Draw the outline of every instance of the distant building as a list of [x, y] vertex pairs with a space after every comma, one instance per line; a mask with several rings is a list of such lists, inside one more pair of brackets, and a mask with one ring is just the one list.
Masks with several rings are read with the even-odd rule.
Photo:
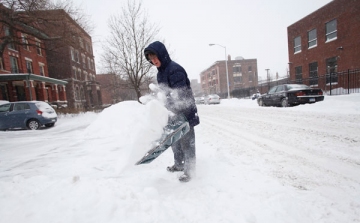
[[325, 86], [331, 84], [338, 84], [337, 72], [356, 69], [360, 69], [360, 1], [356, 0], [334, 0], [324, 6], [291, 25], [287, 28], [290, 77], [292, 81], [300, 81], [303, 79], [310, 79], [306, 82], [301, 82], [314, 86], [318, 85], [318, 75], [331, 75], [331, 79], [327, 77]]
[[[42, 21], [35, 24], [50, 37], [46, 43], [49, 49], [47, 55], [49, 74], [52, 77], [68, 81], [67, 88], [68, 108], [85, 109], [102, 105], [100, 85], [96, 81], [96, 73], [91, 36], [76, 23], [64, 10], [60, 9], [61, 10], [49, 10], [37, 12], [43, 19]], [[51, 18], [48, 20], [45, 18]]]
[[[118, 75], [114, 74], [97, 74], [96, 77], [96, 81], [100, 84], [101, 88], [101, 100], [104, 105], [113, 104], [123, 101], [132, 100], [137, 100], [137, 96], [136, 92], [131, 84], [127, 81], [123, 79]], [[151, 78], [144, 82], [140, 89], [143, 95], [150, 93], [149, 87], [148, 87], [150, 83], [154, 83]]]
[[133, 90], [126, 89], [126, 82], [122, 80], [119, 76], [120, 75], [110, 74], [100, 74], [96, 76], [96, 80], [101, 86], [101, 92], [102, 102], [104, 105], [113, 104], [126, 100], [130, 100], [137, 97]]
[[10, 20], [7, 16], [11, 15], [13, 12], [0, 4], [0, 30], [1, 44], [8, 40], [9, 42], [3, 45], [4, 47], [0, 59], [0, 100], [16, 101], [35, 100], [50, 102], [67, 102], [66, 93], [66, 87], [67, 81], [57, 79], [49, 77], [46, 48], [43, 39], [49, 38], [46, 34], [39, 30], [19, 22], [15, 23]]
[[[258, 83], [257, 59], [245, 59], [241, 57], [234, 58], [236, 59], [232, 61], [229, 54], [227, 64], [228, 68], [228, 72], [229, 86], [230, 92], [246, 88], [255, 88]], [[214, 93], [219, 95], [222, 97], [227, 97], [228, 88], [227, 83], [226, 67], [226, 63], [223, 59], [223, 61], [217, 61], [212, 65], [200, 73], [200, 79], [202, 91], [206, 94], [212, 94]]]

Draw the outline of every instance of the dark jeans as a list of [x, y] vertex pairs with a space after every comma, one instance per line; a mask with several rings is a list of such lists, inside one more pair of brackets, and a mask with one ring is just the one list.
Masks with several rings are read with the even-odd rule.
[[195, 146], [195, 134], [194, 127], [190, 126], [190, 131], [179, 140], [172, 145], [172, 149], [174, 154], [175, 166], [180, 167], [184, 167], [184, 173], [191, 175], [195, 170], [196, 161]]

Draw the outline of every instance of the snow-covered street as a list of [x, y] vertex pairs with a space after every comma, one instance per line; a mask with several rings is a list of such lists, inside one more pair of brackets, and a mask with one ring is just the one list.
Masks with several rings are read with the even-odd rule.
[[0, 132], [0, 223], [6, 223], [105, 222], [216, 222], [257, 223], [280, 222], [323, 223], [360, 222], [360, 93], [340, 96], [327, 96], [323, 102], [287, 108], [260, 107], [250, 99], [240, 99], [222, 100], [221, 105], [198, 105], [200, 125], [196, 127], [197, 175], [192, 181], [185, 183], [178, 182], [179, 173], [168, 173], [165, 168], [173, 163], [171, 148], [151, 163], [138, 166], [133, 165], [147, 150], [152, 139], [160, 134], [164, 111], [156, 104], [141, 105], [136, 102], [123, 102], [105, 109], [101, 114], [89, 113], [76, 116], [61, 116], [54, 128], [35, 131], [24, 130]]

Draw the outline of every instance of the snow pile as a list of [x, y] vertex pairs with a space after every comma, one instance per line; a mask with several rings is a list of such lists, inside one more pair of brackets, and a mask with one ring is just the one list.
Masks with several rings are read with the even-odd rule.
[[105, 109], [99, 114], [98, 118], [85, 129], [84, 136], [84, 140], [105, 139], [111, 140], [114, 139], [119, 139], [118, 146], [122, 145], [123, 153], [121, 163], [125, 166], [131, 166], [137, 161], [153, 146], [153, 142], [161, 137], [164, 127], [167, 123], [168, 119], [168, 111], [162, 102], [153, 98], [144, 105], [134, 101], [129, 101], [121, 102]]

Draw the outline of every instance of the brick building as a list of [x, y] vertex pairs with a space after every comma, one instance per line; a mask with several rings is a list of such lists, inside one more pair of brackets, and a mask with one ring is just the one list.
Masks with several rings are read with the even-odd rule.
[[[128, 81], [122, 79], [119, 75], [113, 74], [100, 74], [96, 75], [96, 80], [101, 86], [101, 99], [103, 104], [106, 105], [111, 104], [115, 104], [122, 101], [131, 100], [137, 100], [137, 96], [136, 92]], [[150, 83], [154, 82], [150, 79], [149, 81], [144, 83], [141, 88], [141, 92], [145, 94], [149, 93], [149, 87], [148, 87]]]
[[[256, 87], [258, 83], [257, 63], [257, 59], [245, 59], [241, 57], [234, 58], [236, 59], [231, 61], [231, 57], [229, 54], [227, 63], [228, 69], [229, 82], [230, 86], [229, 85], [230, 92], [240, 89], [247, 88]], [[219, 95], [222, 97], [227, 97], [227, 84], [226, 67], [226, 63], [223, 59], [223, 61], [217, 61], [211, 66], [200, 73], [200, 81], [202, 90], [205, 95], [214, 93]]]
[[[33, 100], [38, 100], [50, 102], [67, 102], [65, 85], [68, 83], [65, 81], [49, 77], [47, 61], [46, 48], [44, 43], [41, 39], [48, 38], [45, 34], [38, 30], [21, 23], [16, 23], [16, 25], [10, 26], [11, 22], [7, 22], [6, 14], [9, 10], [0, 4], [1, 11], [0, 30], [1, 43], [3, 48], [2, 54], [0, 56], [0, 100], [16, 101]], [[7, 44], [3, 43], [8, 40]]]
[[337, 84], [337, 72], [356, 69], [360, 68], [360, 0], [334, 0], [298, 21], [287, 28], [290, 77], [292, 81], [307, 79], [311, 80], [305, 84], [314, 85], [318, 85], [318, 75], [332, 75], [326, 81], [326, 85], [333, 83]]
[[[67, 81], [67, 92], [68, 107], [78, 109], [85, 109], [102, 105], [100, 85], [96, 81], [96, 74], [91, 36], [83, 29], [63, 10], [45, 10], [37, 13], [45, 20], [43, 22], [35, 24], [50, 37], [46, 42], [49, 49], [47, 54], [47, 58], [49, 73], [51, 77]], [[48, 17], [50, 22], [46, 22]]]

